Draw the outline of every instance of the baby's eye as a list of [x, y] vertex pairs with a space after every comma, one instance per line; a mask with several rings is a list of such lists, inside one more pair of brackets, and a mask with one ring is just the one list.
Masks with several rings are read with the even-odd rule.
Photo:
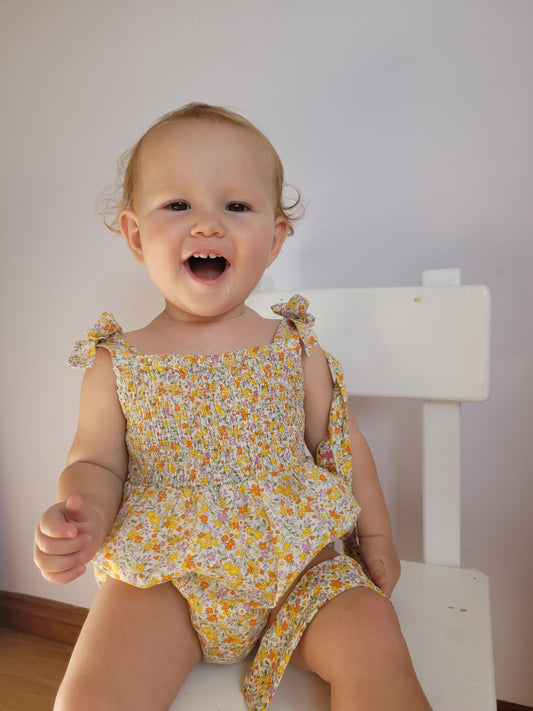
[[233, 202], [228, 204], [226, 209], [229, 211], [239, 212], [243, 212], [251, 210], [248, 206], [242, 203], [238, 202]]
[[187, 202], [181, 201], [174, 201], [166, 205], [167, 209], [174, 211], [181, 211], [188, 210], [189, 206]]

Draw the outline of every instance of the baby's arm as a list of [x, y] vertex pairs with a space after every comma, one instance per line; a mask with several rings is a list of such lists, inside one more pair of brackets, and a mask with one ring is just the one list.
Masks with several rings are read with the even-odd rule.
[[393, 539], [391, 522], [379, 480], [372, 453], [353, 416], [348, 412], [352, 458], [352, 488], [354, 496], [361, 507], [361, 512], [357, 527], [359, 552], [372, 579], [386, 594], [390, 595], [400, 576], [400, 564]]
[[45, 578], [51, 582], [64, 583], [69, 582], [85, 572], [85, 564], [91, 560], [105, 539], [112, 525], [122, 497], [122, 489], [127, 470], [127, 454], [125, 446], [125, 423], [118, 399], [115, 379], [109, 354], [98, 347], [94, 366], [86, 371], [81, 389], [80, 414], [78, 428], [67, 459], [67, 465], [60, 477], [58, 485], [58, 503], [49, 508], [42, 516], [37, 527], [35, 538], [35, 561]]
[[[400, 565], [393, 541], [391, 522], [383, 495], [374, 461], [369, 446], [361, 433], [353, 416], [348, 412], [353, 471], [352, 478], [352, 490], [355, 498], [361, 507], [361, 513], [358, 522], [359, 552], [372, 579], [385, 593], [390, 594], [400, 576]], [[310, 451], [314, 456], [321, 441], [327, 435], [333, 387], [331, 372], [324, 353], [317, 347], [311, 356], [303, 356], [305, 391], [306, 443]]]

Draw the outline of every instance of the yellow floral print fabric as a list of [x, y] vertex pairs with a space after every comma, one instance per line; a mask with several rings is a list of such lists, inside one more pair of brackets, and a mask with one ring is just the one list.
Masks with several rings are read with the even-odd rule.
[[271, 611], [304, 567], [330, 542], [352, 534], [360, 510], [351, 493], [351, 462], [343, 376], [339, 363], [326, 353], [334, 381], [328, 436], [319, 446], [315, 462], [307, 452], [304, 440], [302, 349], [309, 355], [316, 345], [307, 300], [298, 295], [272, 309], [282, 317], [272, 343], [235, 352], [212, 355], [144, 354], [128, 343], [113, 316], [105, 312], [84, 340], [77, 343], [69, 360], [71, 367], [86, 368], [93, 364], [97, 347], [105, 347], [111, 355], [121, 405], [125, 418], [129, 467], [121, 506], [112, 529], [93, 562], [99, 583], [110, 577], [143, 588], [171, 581], [186, 599], [207, 661], [229, 663], [244, 657], [255, 645]]
[[264, 711], [268, 706], [287, 666], [306, 628], [320, 608], [339, 593], [355, 587], [367, 587], [386, 597], [384, 593], [366, 576], [359, 561], [345, 555], [341, 555], [329, 560], [324, 561], [309, 569], [302, 577], [278, 612], [273, 622], [263, 637], [256, 655], [243, 683], [243, 691], [249, 711]]

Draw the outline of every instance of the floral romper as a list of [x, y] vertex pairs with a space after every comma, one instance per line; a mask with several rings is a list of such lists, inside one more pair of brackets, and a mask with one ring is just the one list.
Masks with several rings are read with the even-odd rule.
[[[301, 347], [310, 355], [317, 342], [311, 327], [315, 319], [307, 313], [308, 301], [299, 295], [271, 309], [282, 318], [271, 344], [218, 355], [144, 355], [127, 342], [113, 316], [104, 313], [85, 340], [77, 343], [68, 364], [82, 369], [93, 365], [97, 346], [106, 348], [111, 355], [121, 406], [125, 416], [129, 467], [121, 507], [108, 537], [94, 559], [95, 574], [100, 583], [109, 577], [140, 587], [150, 587], [170, 580], [185, 598], [207, 662], [232, 663], [247, 655], [262, 640], [242, 688], [250, 710], [266, 709], [303, 632], [322, 604], [344, 590], [362, 585], [381, 592], [367, 576], [357, 558], [355, 526], [360, 510], [351, 493], [351, 462], [344, 381], [339, 363], [326, 353], [334, 381], [328, 435], [319, 445], [315, 463], [305, 448]], [[345, 554], [316, 565], [305, 573], [278, 612], [267, 632], [260, 638], [271, 611], [318, 552], [340, 537], [345, 541]]]

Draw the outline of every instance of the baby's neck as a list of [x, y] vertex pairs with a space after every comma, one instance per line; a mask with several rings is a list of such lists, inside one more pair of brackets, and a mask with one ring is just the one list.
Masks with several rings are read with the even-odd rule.
[[169, 315], [165, 310], [144, 328], [126, 335], [126, 339], [142, 353], [151, 354], [221, 354], [271, 344], [279, 321], [275, 319], [264, 319], [248, 307], [244, 307], [243, 312], [230, 318], [206, 320], [198, 322], [180, 321]]

